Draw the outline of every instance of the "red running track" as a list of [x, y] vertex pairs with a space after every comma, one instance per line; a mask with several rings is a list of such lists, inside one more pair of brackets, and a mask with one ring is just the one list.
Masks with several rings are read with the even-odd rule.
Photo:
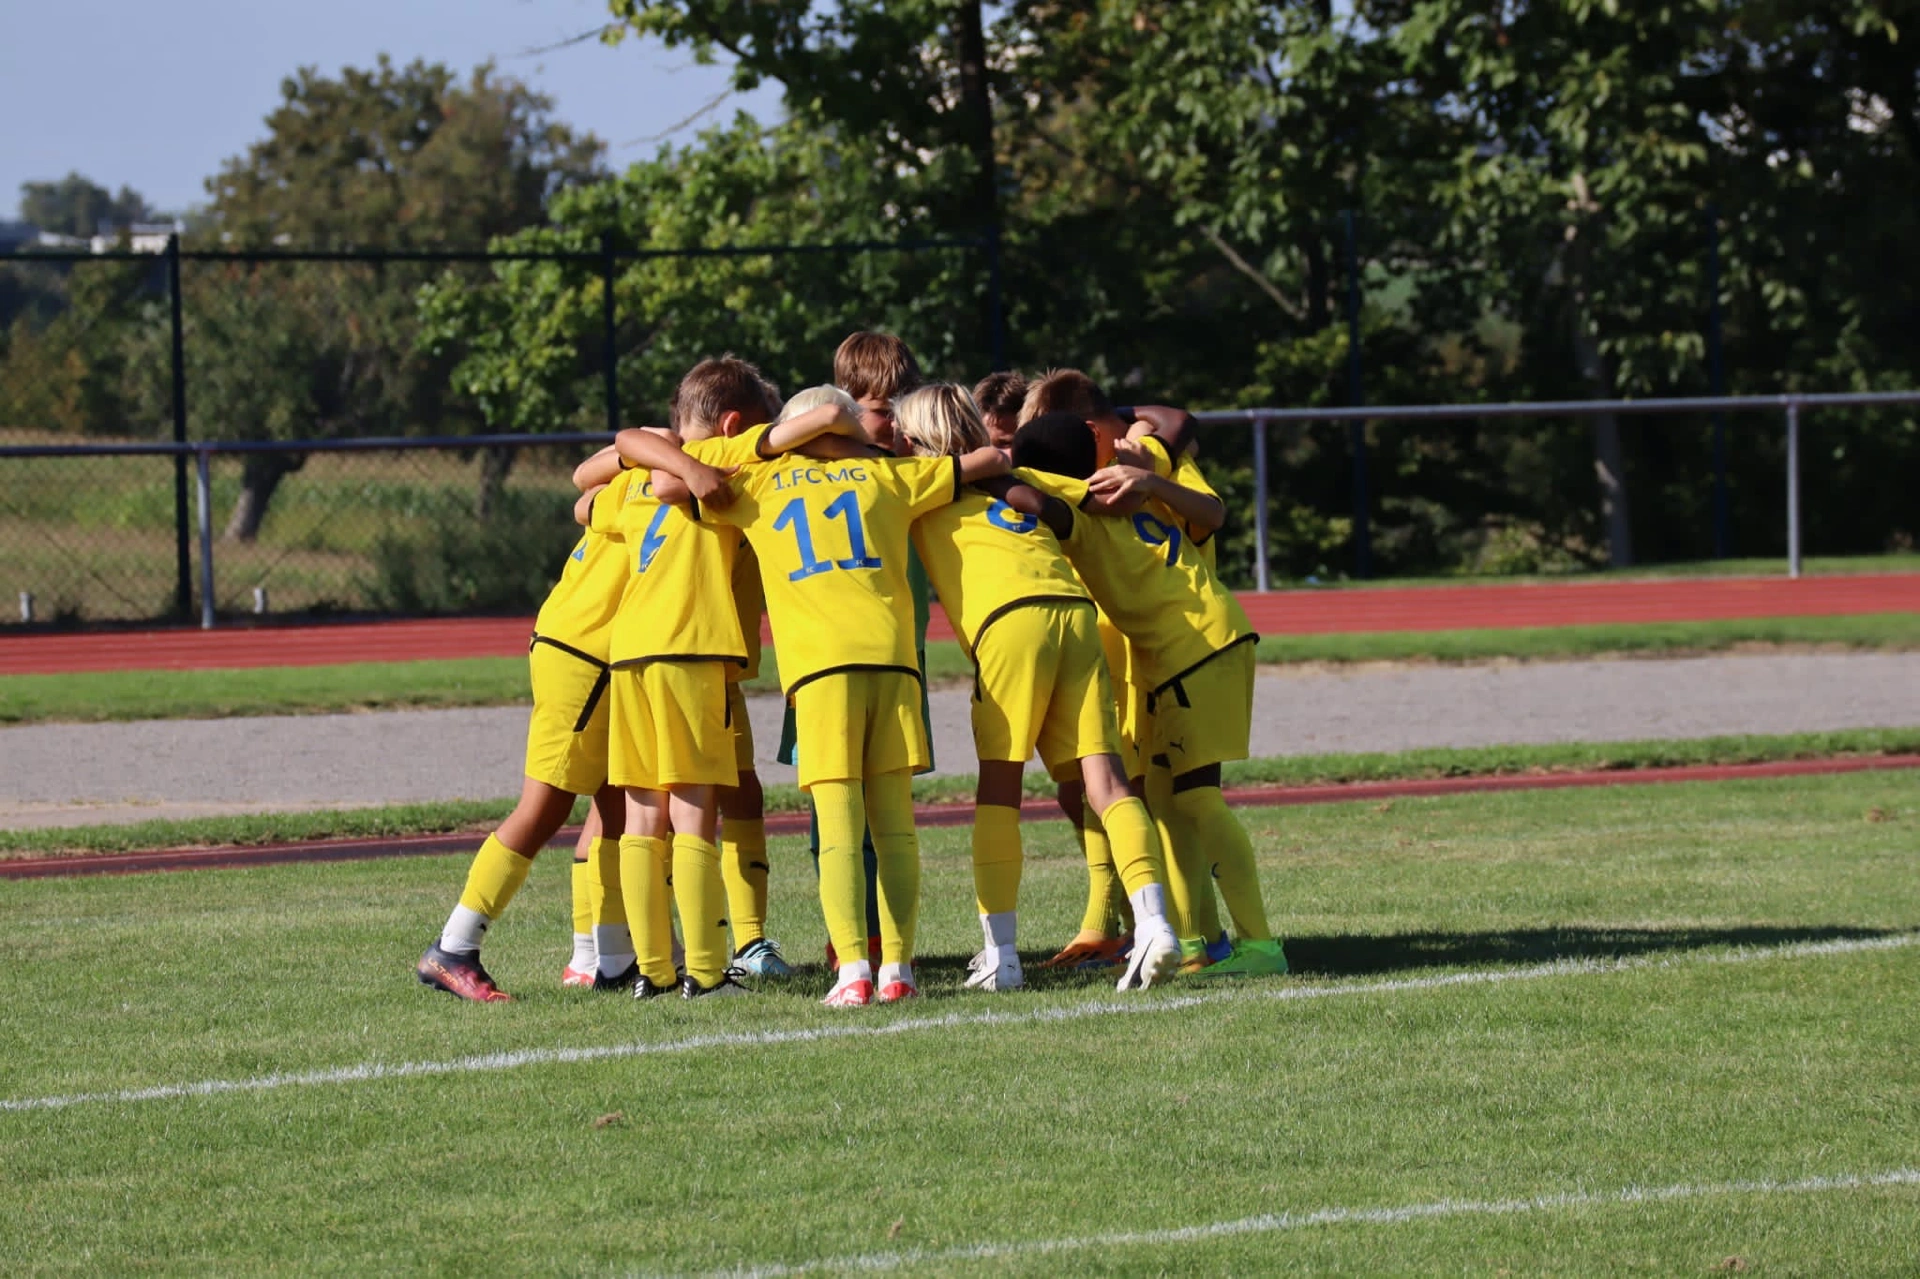
[[[1710, 578], [1277, 591], [1239, 596], [1256, 630], [1265, 635], [1547, 627], [1920, 612], [1920, 574], [1869, 574], [1802, 578]], [[187, 670], [519, 655], [525, 652], [532, 625], [529, 618], [462, 618], [284, 626], [235, 626], [210, 632], [187, 628], [17, 635], [0, 638], [0, 675], [125, 670]], [[952, 638], [943, 613], [935, 608], [929, 638]]]
[[[1435, 778], [1359, 783], [1230, 788], [1225, 795], [1234, 806], [1278, 806], [1430, 797], [1468, 793], [1807, 776], [1920, 767], [1920, 755], [1887, 756], [1778, 761], [1743, 765], [1710, 765], [1543, 774]], [[176, 849], [120, 854], [85, 854], [0, 860], [0, 880], [153, 871], [245, 867], [290, 863], [376, 859], [401, 856], [470, 853], [480, 837], [471, 833], [309, 841], [271, 845]], [[975, 807], [969, 803], [920, 806], [915, 819], [919, 826], [958, 826], [971, 824]], [[769, 813], [765, 826], [769, 835], [794, 835], [806, 833], [809, 821], [802, 812]], [[1024, 821], [1045, 820], [1059, 816], [1051, 801], [1027, 801], [1021, 810]], [[571, 847], [579, 828], [563, 830], [550, 847]]]

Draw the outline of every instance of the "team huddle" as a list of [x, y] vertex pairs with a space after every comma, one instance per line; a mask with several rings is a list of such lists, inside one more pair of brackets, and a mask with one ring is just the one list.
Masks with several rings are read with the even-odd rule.
[[[833, 381], [785, 400], [752, 364], [729, 356], [701, 361], [675, 388], [666, 429], [631, 428], [575, 471], [583, 535], [537, 618], [529, 657], [534, 705], [521, 801], [475, 855], [458, 905], [415, 969], [420, 982], [479, 1003], [507, 1000], [480, 961], [480, 943], [583, 794], [594, 799], [573, 863], [574, 948], [562, 984], [688, 998], [749, 994], [749, 981], [793, 974], [766, 930], [769, 862], [753, 735], [740, 683], [759, 674], [762, 617], [772, 632], [788, 714], [779, 751], [809, 799], [834, 1008], [913, 998], [920, 867], [910, 778], [931, 767], [923, 654], [930, 601], [937, 598], [975, 671], [970, 717], [979, 765], [971, 857], [984, 946], [969, 964], [968, 988], [1003, 992], [1026, 983], [1017, 945], [1023, 770], [1037, 750], [1086, 853], [1089, 897], [1079, 931], [1044, 967], [1117, 966], [1119, 990], [1154, 987], [1183, 972], [1205, 978], [1286, 973], [1286, 957], [1267, 923], [1251, 841], [1221, 794], [1221, 764], [1248, 756], [1257, 635], [1212, 568], [1224, 508], [1192, 459], [1191, 418], [1161, 405], [1119, 410], [1085, 373], [993, 374], [973, 389], [923, 381], [899, 339], [863, 331], [840, 344]], [[1234, 931], [1222, 929], [1216, 887]]]

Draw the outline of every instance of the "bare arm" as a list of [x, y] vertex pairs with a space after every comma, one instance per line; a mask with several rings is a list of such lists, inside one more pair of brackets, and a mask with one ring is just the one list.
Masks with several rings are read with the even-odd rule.
[[963, 483], [973, 483], [994, 477], [1007, 475], [1012, 467], [1003, 451], [987, 445], [959, 457], [961, 479]]
[[[652, 496], [660, 502], [671, 505], [686, 506], [692, 496], [691, 489], [676, 476], [669, 472], [658, 470], [652, 472], [651, 479]], [[732, 495], [730, 487], [727, 505], [731, 505]]]
[[656, 496], [660, 491], [660, 475], [676, 476], [696, 499], [716, 510], [723, 510], [733, 502], [734, 495], [727, 483], [729, 473], [705, 464], [685, 453], [676, 437], [668, 432], [637, 428], [629, 428], [618, 433], [615, 443], [621, 457], [630, 463], [653, 471]]
[[574, 506], [574, 517], [577, 523], [584, 527], [590, 524], [593, 505], [595, 499], [607, 486], [604, 482], [593, 486], [584, 491]]
[[[1157, 436], [1164, 444], [1170, 457], [1177, 460], [1192, 441], [1195, 424], [1190, 414], [1183, 409], [1159, 405], [1142, 405], [1133, 407], [1136, 424], [1145, 423], [1148, 427], [1147, 433]], [[1139, 438], [1134, 431], [1129, 431], [1129, 438]]]
[[771, 427], [761, 442], [761, 453], [766, 456], [791, 451], [810, 442], [828, 436], [849, 438], [854, 441], [866, 442], [857, 418], [849, 415], [838, 405], [826, 402]]
[[571, 477], [576, 488], [583, 492], [595, 487], [607, 484], [616, 476], [621, 468], [619, 456], [614, 445], [607, 445], [577, 466]]
[[1189, 534], [1196, 542], [1204, 541], [1225, 523], [1225, 505], [1216, 497], [1184, 486], [1169, 478], [1133, 466], [1110, 466], [1096, 473], [1089, 481], [1089, 489], [1104, 499], [1117, 501], [1136, 494], [1143, 499], [1157, 499], [1169, 508], [1186, 526]]

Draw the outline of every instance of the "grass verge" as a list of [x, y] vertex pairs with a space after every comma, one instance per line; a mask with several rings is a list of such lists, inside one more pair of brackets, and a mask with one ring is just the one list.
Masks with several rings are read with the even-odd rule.
[[[1872, 729], [1770, 736], [1755, 735], [1592, 744], [1527, 745], [1386, 753], [1308, 755], [1254, 759], [1228, 765], [1224, 771], [1228, 786], [1308, 785], [1427, 778], [1639, 770], [1693, 765], [1746, 764], [1785, 760], [1920, 753], [1920, 728], [1891, 730]], [[512, 799], [493, 801], [456, 801], [359, 809], [141, 822], [136, 824], [0, 831], [0, 857], [129, 852], [164, 848], [275, 843], [318, 839], [387, 837], [488, 829], [513, 809]], [[974, 795], [974, 776], [963, 774], [917, 778], [913, 786], [918, 803], [964, 802]], [[766, 787], [766, 807], [771, 813], [804, 811], [804, 795], [791, 784]], [[1037, 799], [1053, 794], [1051, 783], [1040, 773], [1026, 776], [1026, 794]], [[586, 801], [576, 803], [575, 820], [584, 818]]]
[[[516, 704], [528, 699], [526, 660], [512, 657], [303, 667], [192, 671], [141, 671], [11, 676], [0, 682], [0, 724], [194, 718]], [[1864, 616], [1736, 620], [1711, 622], [1266, 637], [1258, 646], [1262, 663], [1443, 662], [1708, 654], [1755, 646], [1806, 646], [1866, 650], [1920, 649], [1920, 614], [1894, 613]], [[972, 667], [952, 640], [928, 644], [928, 677], [936, 685], [970, 680]], [[778, 682], [770, 649], [761, 676], [746, 685], [751, 693], [776, 693]]]
[[[544, 857], [487, 941], [488, 965], [517, 1001], [479, 1008], [419, 989], [408, 970], [459, 891], [464, 857], [21, 883], [0, 896], [0, 1102], [106, 1094], [64, 1106], [0, 1110], [0, 1271], [398, 1273], [980, 1272], [1026, 1274], [1908, 1274], [1920, 1188], [1860, 1179], [1911, 1167], [1920, 1142], [1920, 1060], [1911, 1049], [1920, 888], [1911, 863], [1919, 816], [1911, 777], [1858, 775], [1640, 790], [1546, 792], [1246, 813], [1274, 925], [1286, 936], [1294, 977], [1116, 996], [1109, 973], [1029, 973], [1027, 990], [992, 997], [962, 990], [966, 956], [980, 945], [965, 830], [930, 831], [924, 846], [918, 1001], [848, 1013], [819, 1007], [821, 924], [800, 840], [773, 841], [769, 921], [802, 972], [747, 999], [639, 1002], [558, 988], [571, 927], [567, 861]], [[1071, 935], [1085, 894], [1085, 863], [1058, 822], [1031, 828], [1019, 917], [1029, 957]], [[1418, 1210], [1433, 1205], [1507, 1205], [1488, 1212]], [[201, 1084], [187, 1095], [118, 1096]]]

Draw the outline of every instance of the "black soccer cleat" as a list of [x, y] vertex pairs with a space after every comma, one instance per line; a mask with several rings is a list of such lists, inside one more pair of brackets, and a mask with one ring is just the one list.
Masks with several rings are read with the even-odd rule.
[[724, 973], [712, 986], [702, 986], [690, 973], [683, 978], [680, 984], [681, 997], [688, 1000], [713, 997], [727, 997], [753, 994], [751, 990]]
[[672, 984], [662, 985], [656, 984], [644, 975], [636, 975], [632, 985], [632, 995], [637, 1000], [647, 1000], [671, 994], [675, 988]]
[[512, 997], [498, 988], [479, 960], [478, 952], [463, 954], [445, 950], [436, 942], [430, 945], [416, 966], [416, 977], [423, 984], [471, 1002], [508, 1002]]
[[597, 991], [624, 991], [632, 988], [639, 977], [637, 960], [620, 973], [612, 976], [596, 972], [593, 983], [593, 989]]

